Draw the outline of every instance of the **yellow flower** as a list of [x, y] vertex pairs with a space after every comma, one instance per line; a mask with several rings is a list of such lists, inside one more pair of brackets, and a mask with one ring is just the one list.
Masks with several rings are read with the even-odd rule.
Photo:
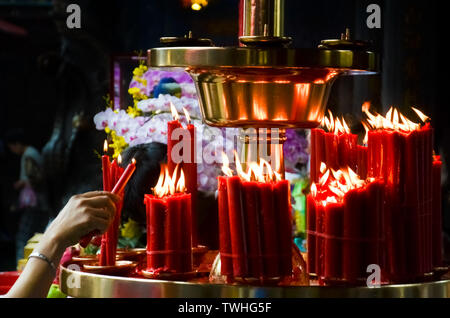
[[125, 223], [121, 229], [121, 233], [122, 237], [128, 238], [131, 239], [139, 236], [140, 232], [140, 228], [137, 222], [129, 218], [127, 222], [128, 223]]

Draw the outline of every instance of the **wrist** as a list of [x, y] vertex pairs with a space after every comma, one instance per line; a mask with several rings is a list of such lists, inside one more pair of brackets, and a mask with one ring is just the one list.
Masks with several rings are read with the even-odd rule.
[[66, 248], [66, 244], [64, 242], [59, 236], [55, 234], [50, 231], [46, 231], [39, 244], [35, 250], [43, 254], [57, 266]]

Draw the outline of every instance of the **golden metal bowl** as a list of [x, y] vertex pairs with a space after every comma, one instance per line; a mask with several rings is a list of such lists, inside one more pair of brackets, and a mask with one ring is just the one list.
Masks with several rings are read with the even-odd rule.
[[373, 74], [378, 68], [377, 54], [367, 51], [316, 49], [221, 47], [168, 47], [148, 50], [148, 63], [150, 67], [183, 67], [192, 77], [196, 85], [203, 119], [208, 125], [221, 127], [312, 128], [318, 126], [324, 114], [332, 84], [337, 77], [346, 74]]

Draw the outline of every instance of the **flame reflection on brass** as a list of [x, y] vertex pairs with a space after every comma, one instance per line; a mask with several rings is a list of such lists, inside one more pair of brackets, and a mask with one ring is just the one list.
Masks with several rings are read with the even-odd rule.
[[190, 68], [189, 71], [195, 81], [200, 97], [200, 105], [203, 117], [208, 125], [223, 127], [247, 127], [310, 128], [317, 127], [323, 117], [331, 86], [336, 76], [337, 72], [333, 70], [323, 69], [301, 69], [297, 68], [285, 69], [245, 68], [223, 68], [219, 70], [199, 68]]

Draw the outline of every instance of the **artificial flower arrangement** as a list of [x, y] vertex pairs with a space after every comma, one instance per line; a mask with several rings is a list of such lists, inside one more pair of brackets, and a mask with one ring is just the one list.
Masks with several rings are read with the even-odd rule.
[[[190, 75], [181, 69], [171, 69], [165, 70], [149, 69], [141, 62], [133, 72], [133, 77], [129, 86], [128, 93], [132, 96], [133, 105], [124, 110], [108, 101], [106, 109], [95, 116], [94, 121], [97, 129], [105, 131], [109, 137], [111, 147], [114, 151], [113, 157], [115, 158], [124, 150], [129, 147], [144, 143], [157, 142], [167, 144], [167, 122], [173, 120], [170, 108], [171, 103], [175, 106], [179, 114], [183, 114], [183, 108], [189, 112], [191, 119], [191, 123], [195, 126], [197, 135], [196, 146], [202, 152], [197, 154], [197, 158], [206, 154], [213, 158], [221, 158], [221, 152], [231, 153], [235, 147], [234, 136], [238, 135], [238, 128], [221, 128], [211, 127], [202, 123], [198, 99], [194, 83]], [[307, 177], [308, 149], [308, 143], [303, 133], [288, 129], [286, 133], [287, 139], [284, 145], [285, 166], [286, 172], [295, 173], [299, 181]], [[221, 174], [222, 163], [217, 161], [199, 160], [197, 165], [198, 177], [198, 190], [205, 192], [215, 192], [217, 188], [217, 176]], [[118, 244], [132, 245], [139, 231], [134, 231], [135, 236], [123, 235]], [[186, 125], [186, 119], [182, 115], [181, 122]], [[297, 199], [293, 196], [293, 203]], [[293, 191], [294, 194], [300, 191]]]

